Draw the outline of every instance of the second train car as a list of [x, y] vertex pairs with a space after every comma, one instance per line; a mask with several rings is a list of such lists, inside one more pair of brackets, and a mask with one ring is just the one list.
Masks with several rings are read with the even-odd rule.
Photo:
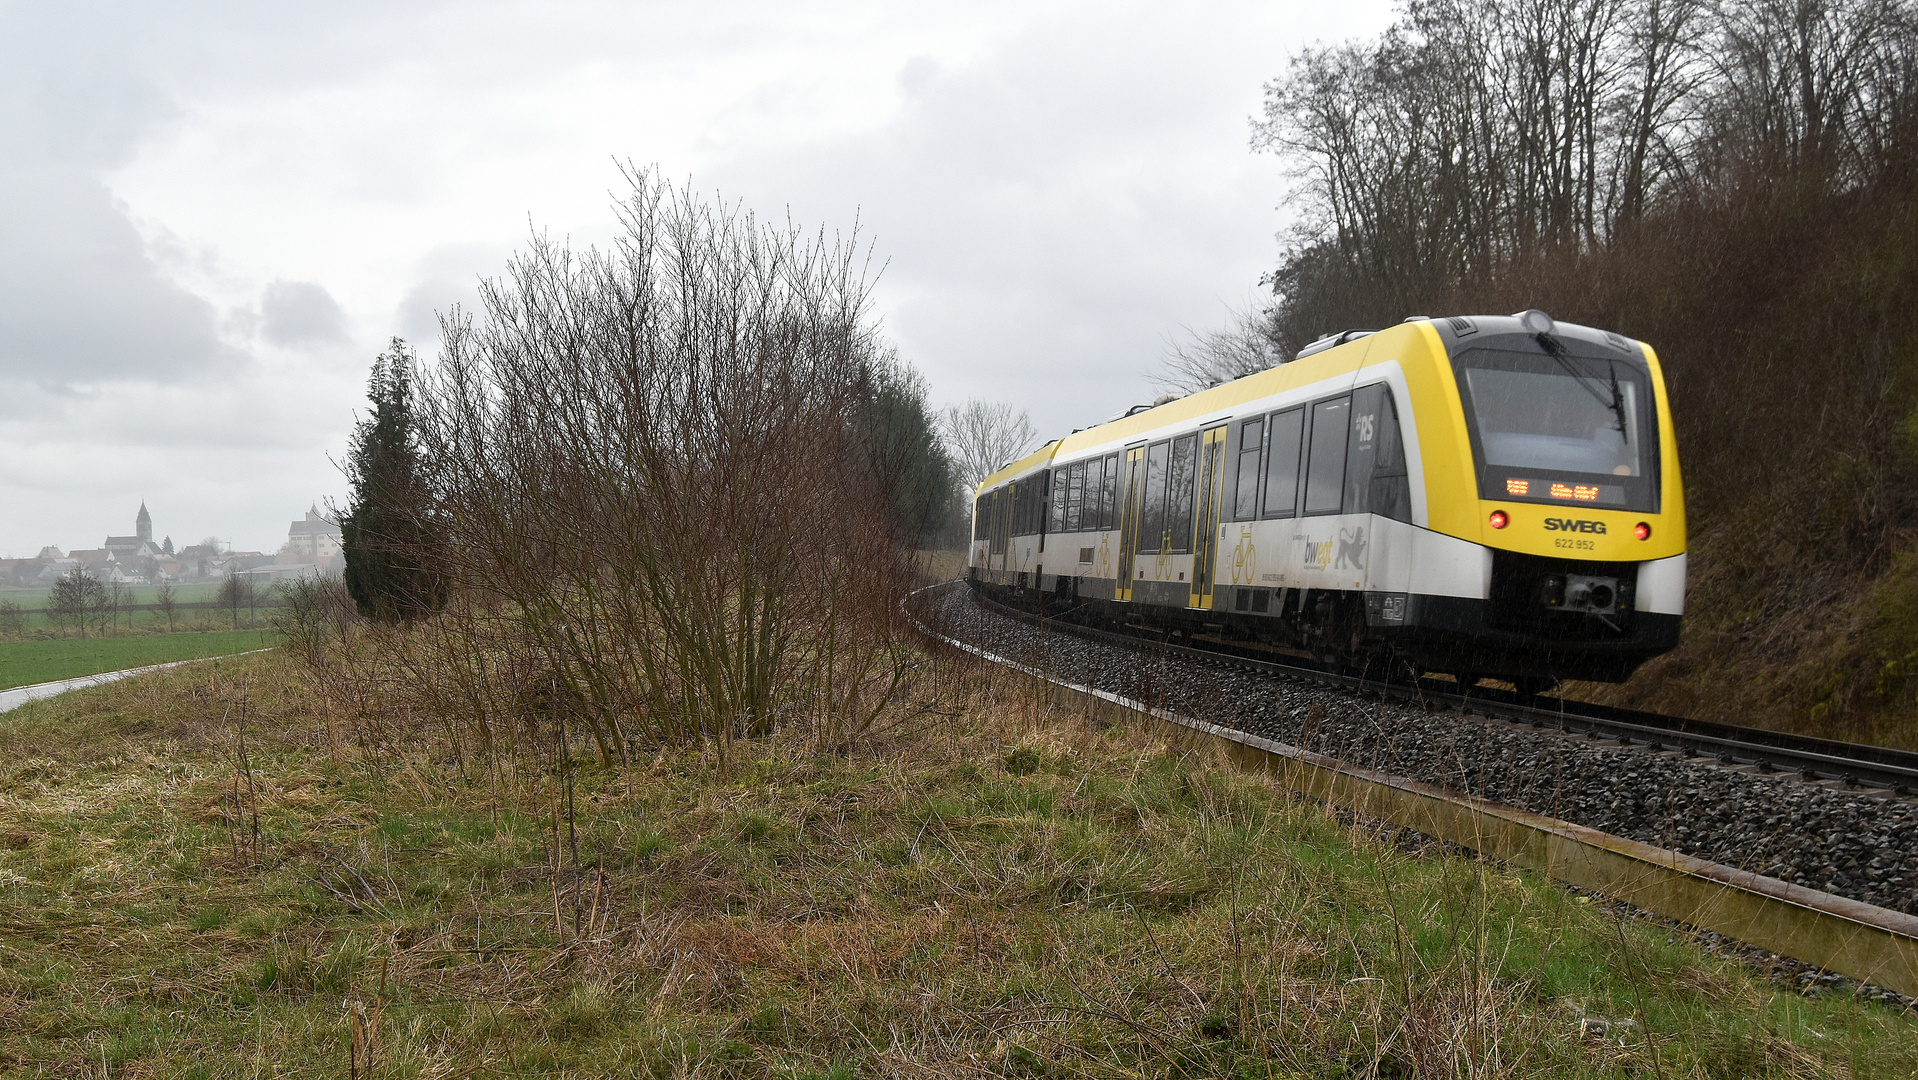
[[1656, 353], [1644, 343], [1529, 311], [1512, 316], [1417, 318], [1379, 332], [1350, 332], [1309, 345], [1294, 361], [1124, 416], [1055, 441], [985, 479], [976, 495], [968, 578], [984, 591], [1120, 621], [1150, 621], [1179, 632], [1268, 641], [1350, 667], [1395, 660], [1418, 670], [1508, 679], [1531, 691], [1563, 679], [1617, 681], [1677, 643], [1684, 606], [1687, 545], [1683, 493], [1669, 400]]

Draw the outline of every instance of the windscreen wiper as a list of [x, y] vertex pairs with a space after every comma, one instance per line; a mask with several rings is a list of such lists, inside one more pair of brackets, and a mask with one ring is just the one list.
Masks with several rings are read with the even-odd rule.
[[1543, 349], [1584, 389], [1598, 402], [1613, 412], [1616, 418], [1616, 429], [1625, 443], [1629, 445], [1629, 437], [1624, 398], [1616, 376], [1616, 360], [1608, 359], [1611, 393], [1609, 398], [1589, 382], [1593, 378], [1573, 365], [1563, 345], [1546, 332], [1534, 335]]
[[1610, 372], [1610, 386], [1612, 398], [1610, 406], [1616, 417], [1616, 427], [1624, 443], [1629, 445], [1629, 437], [1624, 400], [1616, 374], [1616, 361], [1608, 361]]

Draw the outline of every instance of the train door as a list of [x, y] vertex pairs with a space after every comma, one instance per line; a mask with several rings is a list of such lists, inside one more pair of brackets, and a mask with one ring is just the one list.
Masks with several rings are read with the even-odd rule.
[[1008, 542], [1008, 532], [1012, 510], [1011, 488], [1008, 484], [991, 493], [991, 532], [989, 568], [1001, 572], [1005, 571]]
[[1229, 426], [1222, 424], [1204, 431], [1198, 473], [1198, 502], [1193, 549], [1193, 572], [1189, 606], [1210, 610], [1214, 603], [1214, 572], [1223, 490], [1224, 467], [1223, 458]]
[[1126, 450], [1125, 478], [1120, 526], [1120, 548], [1115, 593], [1116, 600], [1127, 602], [1132, 600], [1134, 577], [1134, 556], [1140, 524], [1140, 510], [1143, 502], [1145, 446], [1141, 445]]

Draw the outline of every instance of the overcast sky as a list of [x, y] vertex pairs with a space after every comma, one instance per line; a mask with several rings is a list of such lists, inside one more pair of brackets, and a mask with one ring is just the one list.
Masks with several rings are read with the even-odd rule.
[[1023, 405], [1048, 437], [1094, 421], [1153, 393], [1143, 377], [1185, 328], [1215, 328], [1251, 297], [1285, 223], [1283, 163], [1247, 149], [1262, 86], [1300, 45], [1374, 33], [1390, 21], [1387, 3], [1021, 3], [944, 5], [763, 3], [35, 4], [0, 1], [0, 556], [96, 545], [129, 531], [141, 499], [177, 546], [215, 535], [242, 549], [275, 550], [308, 504], [345, 495], [337, 467], [372, 358], [395, 333], [433, 352], [436, 311], [467, 302], [535, 227], [583, 246], [607, 238], [622, 159], [773, 215], [844, 231], [856, 221], [884, 263], [876, 314], [943, 406], [974, 396]]

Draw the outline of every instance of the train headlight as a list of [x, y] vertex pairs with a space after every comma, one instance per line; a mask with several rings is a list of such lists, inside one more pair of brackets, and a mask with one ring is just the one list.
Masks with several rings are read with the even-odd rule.
[[1497, 529], [1505, 529], [1509, 523], [1508, 515], [1502, 510], [1494, 510], [1490, 515], [1488, 521], [1492, 528]]
[[1648, 540], [1652, 534], [1652, 529], [1649, 523], [1645, 522], [1640, 522], [1634, 528], [1634, 534], [1637, 539], [1641, 541]]
[[1535, 309], [1529, 309], [1514, 314], [1526, 332], [1532, 334], [1552, 334], [1555, 330], [1555, 322], [1548, 314], [1541, 310]]

